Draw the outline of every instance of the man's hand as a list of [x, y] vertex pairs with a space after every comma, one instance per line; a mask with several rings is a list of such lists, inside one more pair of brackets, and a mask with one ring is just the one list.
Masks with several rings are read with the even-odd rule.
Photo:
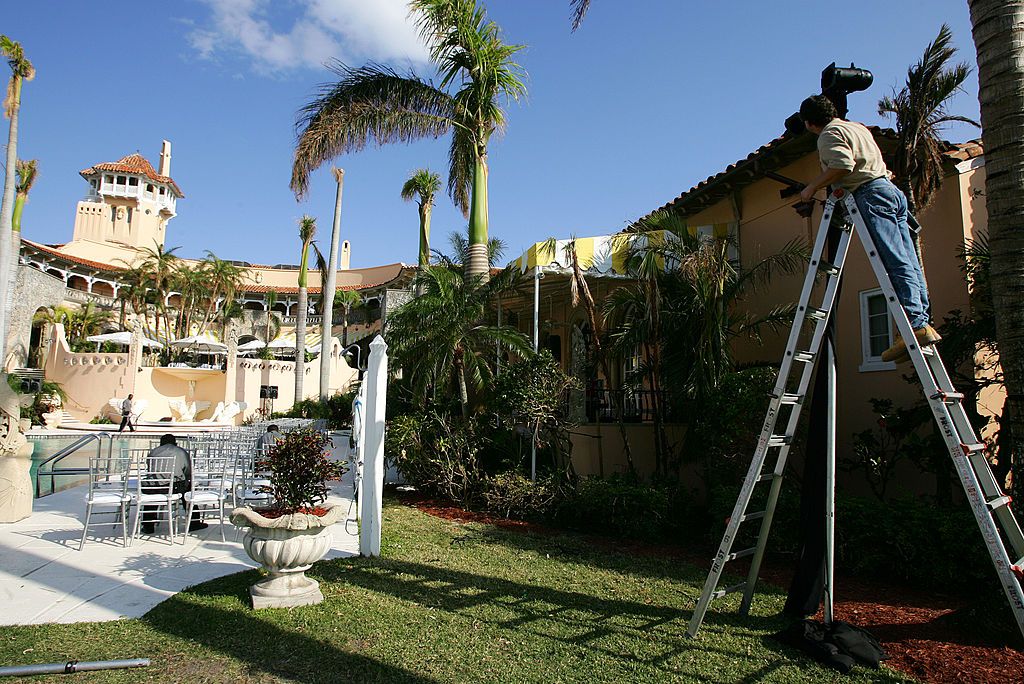
[[812, 200], [817, 190], [814, 186], [806, 186], [800, 193], [800, 198], [802, 202], [807, 202]]

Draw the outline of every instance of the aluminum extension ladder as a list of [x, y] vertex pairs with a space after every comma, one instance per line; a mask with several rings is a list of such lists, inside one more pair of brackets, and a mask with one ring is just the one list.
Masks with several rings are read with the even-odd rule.
[[[824, 355], [828, 370], [826, 496], [826, 565], [824, 583], [825, 623], [832, 622], [833, 582], [835, 441], [835, 368], [830, 345], [821, 354], [822, 344], [836, 298], [853, 229], [860, 238], [910, 356], [959, 477], [1020, 630], [1024, 635], [1024, 535], [1010, 508], [1010, 498], [1002, 490], [989, 465], [984, 444], [976, 436], [962, 405], [964, 395], [956, 391], [935, 347], [920, 348], [852, 195], [837, 189], [826, 202], [788, 342], [755, 453], [686, 633], [695, 638], [712, 600], [742, 590], [741, 615], [749, 612], [775, 509], [788, 456], [818, 356]], [[752, 556], [747, 580], [719, 590], [718, 583], [727, 561]], [[733, 552], [733, 545], [743, 522], [761, 520], [757, 543], [752, 547]], [[823, 259], [834, 214], [839, 206], [838, 246], [832, 263]], [[763, 483], [770, 483], [764, 510], [747, 512], [756, 486]], [[817, 308], [808, 305], [819, 273], [827, 276], [821, 305]], [[808, 321], [814, 325], [809, 346], [800, 349], [801, 330]], [[789, 385], [794, 363], [802, 366], [795, 389]], [[775, 431], [784, 411], [788, 410], [783, 432]], [[765, 464], [773, 450], [777, 454], [772, 468], [765, 470]]]

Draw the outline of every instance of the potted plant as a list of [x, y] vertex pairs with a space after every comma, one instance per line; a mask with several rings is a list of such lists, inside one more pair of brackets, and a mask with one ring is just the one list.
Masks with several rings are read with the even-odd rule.
[[253, 608], [311, 605], [324, 601], [317, 581], [305, 577], [305, 571], [324, 556], [332, 545], [331, 526], [344, 515], [343, 507], [324, 507], [328, 492], [327, 481], [339, 479], [346, 471], [346, 461], [330, 461], [327, 450], [331, 442], [329, 435], [312, 429], [290, 431], [256, 464], [257, 470], [269, 471], [269, 484], [266, 488], [273, 498], [273, 504], [265, 509], [237, 508], [232, 511], [231, 522], [246, 529], [243, 545], [248, 555], [268, 572], [268, 576], [250, 587]]

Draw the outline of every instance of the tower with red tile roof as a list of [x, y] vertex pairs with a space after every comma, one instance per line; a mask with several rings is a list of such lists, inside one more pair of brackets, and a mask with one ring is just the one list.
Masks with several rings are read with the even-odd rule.
[[76, 209], [73, 240], [115, 244], [135, 248], [153, 248], [164, 243], [168, 221], [176, 215], [176, 201], [184, 197], [179, 187], [170, 176], [171, 145], [169, 141], [163, 140], [158, 171], [139, 153], [130, 154], [114, 162], [103, 162], [82, 170], [79, 174], [90, 184], [86, 196], [77, 203]]

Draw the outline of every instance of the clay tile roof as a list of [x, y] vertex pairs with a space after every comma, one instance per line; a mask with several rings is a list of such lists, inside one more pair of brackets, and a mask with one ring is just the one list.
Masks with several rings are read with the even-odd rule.
[[185, 198], [179, 187], [169, 176], [159, 175], [150, 162], [137, 152], [126, 156], [115, 162], [104, 162], [85, 169], [80, 172], [83, 177], [87, 177], [96, 173], [105, 171], [138, 174], [144, 175], [151, 180], [171, 186], [179, 198]]
[[118, 266], [90, 260], [63, 253], [51, 247], [22, 238], [21, 242], [35, 249], [40, 252], [56, 257], [70, 263], [79, 264], [98, 271], [106, 271], [111, 272], [124, 270], [124, 266]]
[[[745, 157], [727, 166], [724, 170], [701, 181], [661, 208], [662, 210], [673, 209], [687, 215], [697, 212], [718, 201], [736, 187], [748, 184], [761, 177], [764, 171], [780, 168], [815, 149], [814, 137], [808, 134], [796, 136], [784, 134], [755, 150]], [[945, 147], [943, 154], [955, 162], [969, 159], [982, 155], [983, 151], [980, 139], [961, 144], [943, 143]], [[877, 140], [894, 144], [899, 137], [895, 129], [867, 126]]]

